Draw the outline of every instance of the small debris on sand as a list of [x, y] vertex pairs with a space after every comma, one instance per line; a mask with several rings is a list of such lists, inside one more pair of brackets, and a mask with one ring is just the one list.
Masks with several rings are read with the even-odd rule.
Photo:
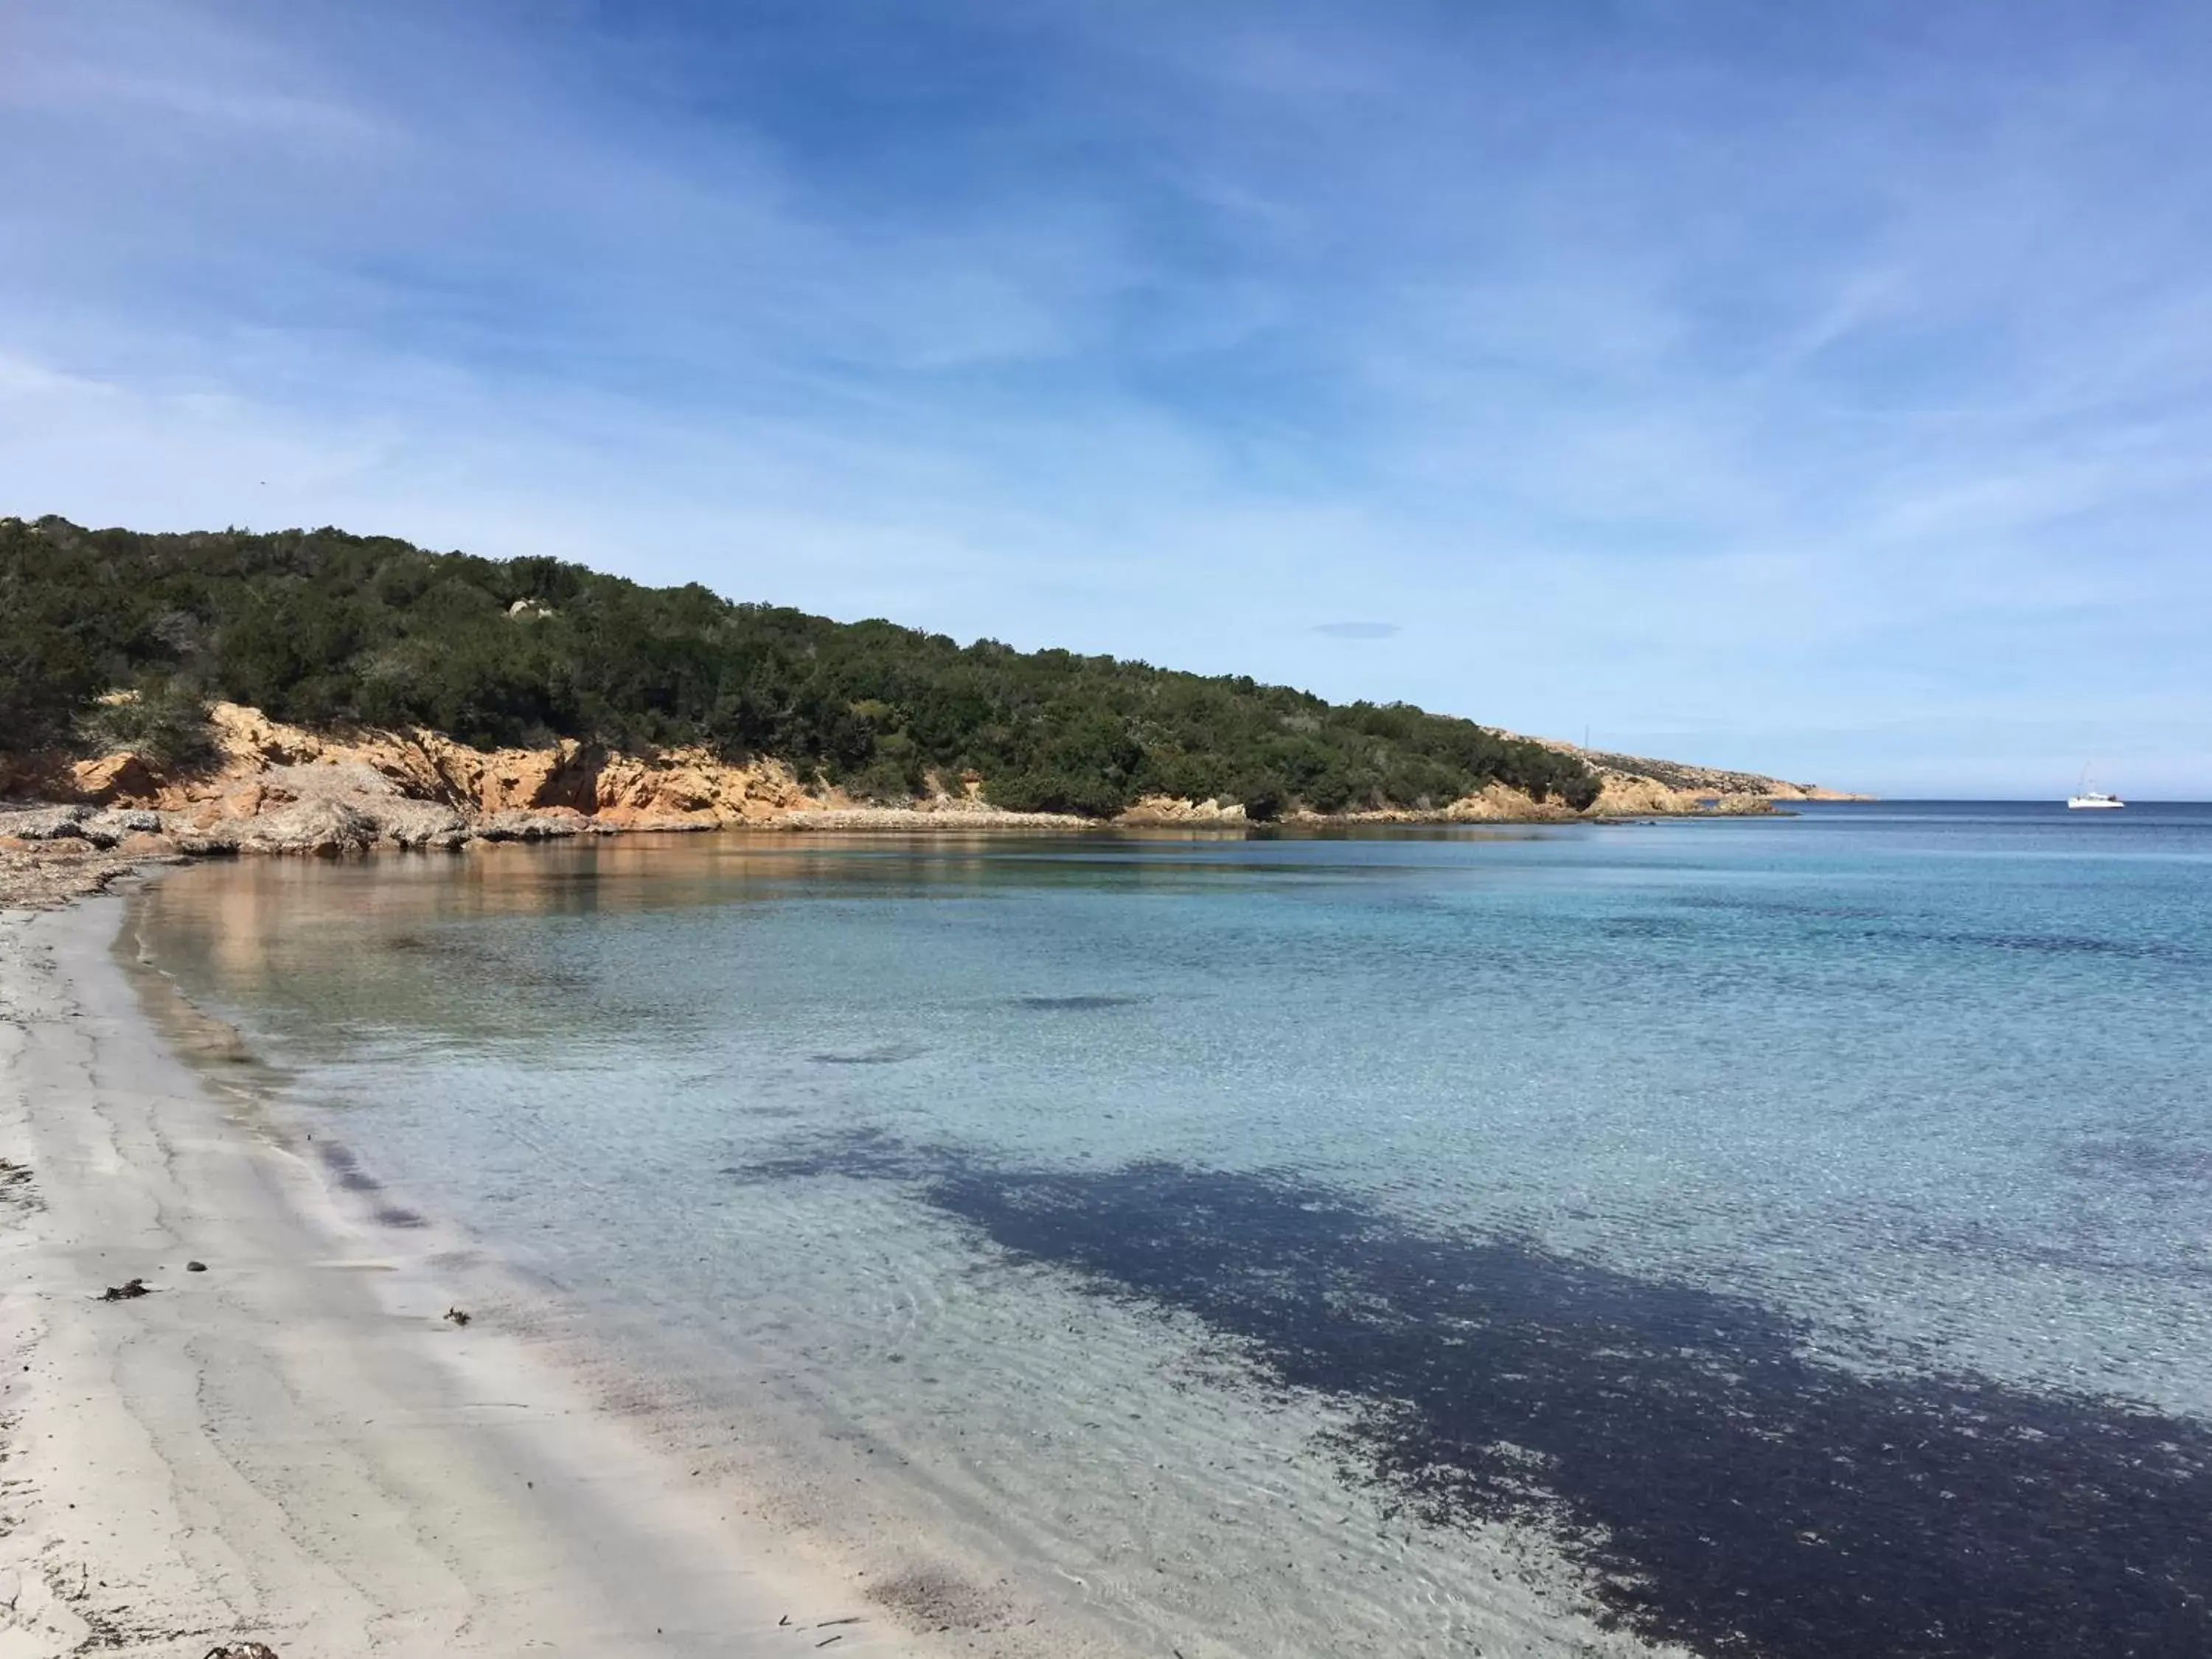
[[259, 1642], [246, 1641], [221, 1644], [209, 1650], [204, 1659], [280, 1659], [274, 1650]]
[[471, 1322], [471, 1316], [469, 1313], [456, 1307], [449, 1307], [443, 1316], [444, 1319], [458, 1327], [466, 1327]]
[[197, 1260], [191, 1260], [185, 1265], [185, 1270], [190, 1273], [203, 1273], [208, 1271], [206, 1263]]
[[131, 1278], [124, 1285], [106, 1287], [99, 1299], [106, 1302], [117, 1302], [138, 1298], [151, 1294], [150, 1289], [141, 1278]]

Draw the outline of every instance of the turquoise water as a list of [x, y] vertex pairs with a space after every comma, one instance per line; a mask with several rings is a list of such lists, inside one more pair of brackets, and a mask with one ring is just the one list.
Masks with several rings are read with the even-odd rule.
[[1048, 1588], [1135, 1652], [1628, 1652], [1646, 1643], [1779, 1654], [2212, 1651], [2202, 1516], [2212, 1512], [2212, 808], [2145, 806], [2088, 819], [2039, 805], [1830, 806], [1768, 820], [1298, 838], [665, 839], [316, 868], [260, 861], [182, 871], [142, 900], [143, 937], [188, 994], [239, 1022], [291, 1078], [289, 1103], [413, 1209], [454, 1222], [577, 1304], [608, 1312], [639, 1357], [876, 1458], [879, 1503]]

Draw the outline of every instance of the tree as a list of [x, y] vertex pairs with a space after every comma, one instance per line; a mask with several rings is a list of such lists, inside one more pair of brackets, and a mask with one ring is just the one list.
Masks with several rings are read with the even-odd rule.
[[[1596, 797], [1597, 780], [1576, 757], [1404, 704], [1333, 706], [1305, 691], [1052, 649], [1024, 653], [988, 639], [966, 646], [879, 619], [846, 624], [782, 607], [729, 603], [698, 585], [657, 590], [541, 556], [497, 562], [325, 530], [159, 535], [88, 531], [52, 519], [0, 521], [0, 712], [11, 747], [69, 742], [116, 739], [129, 720], [166, 721], [164, 743], [186, 736], [193, 698], [221, 696], [310, 726], [350, 721], [430, 727], [484, 747], [562, 736], [605, 744], [703, 744], [730, 758], [771, 755], [877, 799], [913, 793], [930, 773], [981, 775], [988, 798], [1001, 805], [1107, 816], [1148, 793], [1236, 800], [1261, 820], [1297, 808], [1439, 805], [1496, 781], [1581, 806]], [[143, 712], [126, 716], [95, 700], [117, 690], [139, 693]]]

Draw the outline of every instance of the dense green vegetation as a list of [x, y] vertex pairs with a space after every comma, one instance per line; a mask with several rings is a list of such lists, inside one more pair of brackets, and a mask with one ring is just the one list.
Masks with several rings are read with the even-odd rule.
[[[1111, 814], [1144, 793], [1239, 800], [1261, 818], [1297, 805], [1321, 811], [1443, 805], [1494, 779], [1581, 806], [1595, 796], [1595, 779], [1573, 757], [1401, 704], [1334, 706], [1301, 691], [1052, 650], [1024, 653], [988, 640], [968, 646], [878, 620], [843, 624], [786, 608], [728, 603], [701, 586], [654, 589], [545, 557], [493, 561], [331, 531], [150, 535], [46, 520], [0, 523], [0, 743], [14, 748], [135, 742], [184, 764], [194, 749], [194, 711], [210, 697], [239, 701], [294, 724], [422, 725], [483, 746], [572, 736], [610, 743], [705, 744], [727, 757], [770, 754], [878, 799], [910, 795], [929, 774], [980, 774], [989, 799], [1008, 807]], [[115, 690], [136, 690], [135, 703], [99, 702]]]

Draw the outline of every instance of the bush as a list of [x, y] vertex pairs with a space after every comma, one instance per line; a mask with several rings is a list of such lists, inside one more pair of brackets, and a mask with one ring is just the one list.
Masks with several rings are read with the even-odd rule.
[[[698, 585], [657, 590], [549, 558], [489, 561], [327, 530], [161, 535], [87, 530], [52, 519], [0, 521], [0, 726], [16, 748], [69, 741], [81, 718], [87, 739], [192, 748], [197, 719], [185, 685], [310, 726], [351, 721], [428, 727], [483, 747], [566, 736], [611, 744], [703, 744], [728, 758], [769, 755], [876, 799], [912, 795], [927, 774], [981, 776], [987, 798], [1004, 806], [1110, 816], [1146, 793], [1240, 800], [1255, 818], [1310, 807], [1441, 805], [1494, 781], [1580, 804], [1595, 797], [1596, 780], [1577, 758], [1403, 704], [1334, 706], [1300, 690], [1059, 651], [1024, 653], [994, 641], [967, 645], [878, 620], [847, 624], [780, 607], [728, 603]], [[141, 688], [143, 710], [97, 709], [95, 694], [118, 684]]]
[[78, 748], [89, 754], [102, 755], [127, 751], [139, 755], [165, 771], [188, 770], [213, 763], [220, 756], [205, 700], [173, 683], [159, 683], [138, 691], [113, 693], [100, 698], [76, 719], [75, 734]]

